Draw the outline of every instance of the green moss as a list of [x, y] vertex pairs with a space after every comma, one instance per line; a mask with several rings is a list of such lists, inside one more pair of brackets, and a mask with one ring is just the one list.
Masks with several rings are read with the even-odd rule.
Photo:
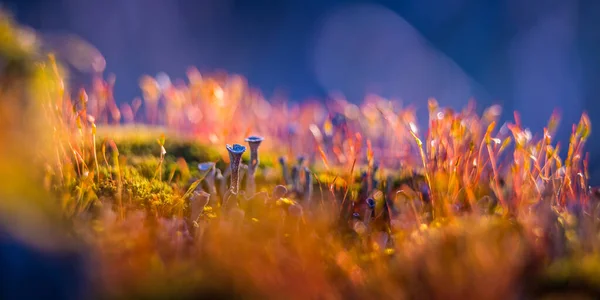
[[[158, 157], [153, 156], [149, 156], [136, 156], [132, 157], [128, 160], [130, 164], [139, 174], [141, 176], [147, 179], [152, 179], [159, 168], [160, 160]], [[165, 172], [163, 170], [163, 179]]]
[[[124, 205], [142, 209], [165, 216], [169, 216], [176, 212], [181, 211], [184, 207], [184, 202], [180, 195], [181, 193], [173, 188], [174, 187], [164, 181], [150, 179], [142, 175], [135, 167], [127, 166], [123, 172], [121, 198]], [[96, 194], [100, 197], [106, 197], [110, 199], [117, 199], [119, 191], [119, 182], [116, 175], [111, 178], [105, 178], [97, 185]]]
[[600, 294], [600, 258], [597, 254], [593, 254], [582, 257], [570, 257], [556, 261], [547, 267], [540, 275], [534, 287], [536, 295], [548, 296], [552, 295], [564, 297], [575, 295], [585, 295], [589, 297]]
[[[101, 145], [103, 141], [109, 139], [114, 140], [118, 147], [119, 154], [129, 157], [146, 157], [153, 156], [159, 158], [161, 149], [157, 141], [163, 131], [161, 128], [153, 127], [137, 126], [135, 127], [107, 127], [98, 130], [98, 143], [97, 148], [101, 150]], [[217, 161], [220, 157], [219, 153], [212, 148], [190, 139], [174, 135], [168, 135], [164, 146], [166, 151], [166, 158], [174, 161], [179, 158], [183, 158], [187, 163], [195, 163], [207, 161]]]

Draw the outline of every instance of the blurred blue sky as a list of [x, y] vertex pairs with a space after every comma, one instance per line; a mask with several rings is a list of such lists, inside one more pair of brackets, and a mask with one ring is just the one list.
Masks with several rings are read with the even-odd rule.
[[[570, 123], [576, 122], [584, 109], [590, 112], [593, 124], [599, 123], [600, 105], [595, 101], [600, 95], [600, 0], [504, 0], [500, 1], [466, 0], [384, 0], [376, 1], [320, 0], [287, 1], [267, 0], [11, 0], [3, 2], [22, 22], [42, 31], [72, 32], [90, 41], [104, 54], [108, 63], [107, 71], [117, 75], [116, 95], [119, 101], [129, 101], [139, 94], [137, 83], [141, 73], [153, 75], [162, 71], [176, 78], [183, 77], [186, 67], [194, 65], [203, 70], [222, 69], [244, 75], [268, 96], [279, 88], [295, 102], [313, 96], [324, 98], [331, 90], [338, 90], [354, 101], [361, 99], [365, 92], [373, 91], [423, 106], [428, 96], [436, 96], [442, 105], [461, 106], [473, 95], [484, 105], [499, 103], [504, 105], [506, 118], [511, 117], [513, 110], [521, 110], [525, 124], [539, 131], [557, 106], [563, 111], [564, 119], [560, 138], [565, 141], [570, 131]], [[590, 149], [594, 156], [600, 149], [600, 135], [594, 129]], [[597, 169], [598, 159], [593, 159], [592, 169]]]

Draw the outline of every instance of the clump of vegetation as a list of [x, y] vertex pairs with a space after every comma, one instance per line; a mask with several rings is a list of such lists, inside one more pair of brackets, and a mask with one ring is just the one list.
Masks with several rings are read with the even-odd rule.
[[[25, 154], [33, 163], [22, 166], [7, 163], [1, 170], [35, 175], [28, 183], [42, 187], [45, 205], [55, 207], [61, 220], [67, 220], [69, 235], [83, 242], [91, 258], [95, 296], [113, 298], [174, 297], [178, 298], [221, 297], [361, 299], [380, 298], [484, 299], [535, 298], [582, 295], [594, 299], [600, 295], [594, 268], [599, 262], [599, 193], [588, 186], [587, 155], [583, 149], [592, 127], [585, 113], [573, 130], [566, 157], [559, 157], [559, 147], [552, 138], [560, 116], [554, 114], [540, 138], [535, 138], [522, 124], [519, 117], [498, 129], [499, 106], [492, 106], [479, 116], [472, 105], [459, 112], [440, 107], [435, 99], [429, 100], [430, 126], [424, 136], [415, 125], [415, 111], [381, 98], [368, 99], [360, 107], [338, 99], [325, 106], [309, 103], [293, 107], [268, 102], [247, 87], [239, 76], [201, 76], [195, 69], [189, 72], [189, 84], [181, 86], [146, 76], [141, 82], [143, 100], [136, 100], [120, 111], [111, 99], [114, 82], [98, 77], [94, 86], [72, 98], [56, 61], [50, 60], [38, 64], [46, 76], [40, 85], [38, 116], [52, 132], [41, 130], [39, 134], [49, 136], [47, 146]], [[144, 110], [146, 122], [165, 126], [142, 137], [143, 129], [104, 127], [108, 124], [140, 120], [137, 110]], [[12, 190], [27, 196], [27, 185]]]

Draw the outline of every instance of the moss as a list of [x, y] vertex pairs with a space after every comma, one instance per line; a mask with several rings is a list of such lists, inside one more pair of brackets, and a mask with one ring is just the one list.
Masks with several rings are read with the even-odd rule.
[[[171, 185], [164, 181], [150, 179], [142, 174], [135, 167], [127, 166], [123, 173], [122, 184], [122, 197], [123, 205], [132, 206], [135, 208], [142, 209], [164, 216], [170, 216], [184, 208], [184, 203], [178, 191], [174, 189]], [[116, 176], [112, 178], [106, 178], [99, 183], [96, 190], [97, 197], [106, 197], [112, 199], [117, 199], [119, 190], [119, 183]]]
[[570, 257], [555, 262], [546, 268], [537, 280], [536, 285], [534, 289], [535, 293], [546, 296], [551, 295], [559, 295], [564, 296], [577, 294], [595, 298], [600, 296], [600, 257], [596, 254], [583, 257]]
[[[148, 157], [153, 156], [158, 158], [160, 155], [160, 147], [156, 141], [162, 132], [160, 128], [139, 126], [137, 127], [108, 127], [98, 131], [97, 148], [101, 149], [102, 142], [109, 137], [118, 145], [119, 154], [124, 155], [131, 158], [136, 157]], [[187, 163], [210, 161], [217, 161], [220, 157], [219, 153], [212, 148], [190, 139], [173, 135], [173, 137], [169, 136], [164, 145], [166, 152], [166, 158], [174, 161], [179, 158], [183, 158]]]
[[[190, 186], [190, 179], [202, 177], [196, 166], [198, 162], [214, 161], [222, 171], [228, 166], [219, 155], [225, 152], [224, 146], [212, 146], [168, 132], [159, 127], [100, 127], [96, 138], [100, 170], [92, 176], [81, 171], [86, 167], [90, 170], [96, 165], [88, 146], [89, 136], [76, 136], [76, 148], [86, 148], [81, 159], [71, 158], [72, 147], [64, 155], [58, 150], [60, 170], [50, 174], [49, 186], [58, 196], [63, 214], [85, 229], [90, 218], [76, 219], [84, 209], [101, 207], [106, 201], [124, 207], [125, 212], [104, 227], [105, 237], [99, 229], [91, 239], [95, 253], [101, 255], [105, 280], [114, 277], [133, 285], [123, 285], [131, 294], [115, 295], [126, 299], [151, 298], [250, 298], [256, 293], [244, 286], [257, 286], [256, 298], [280, 298], [284, 295], [295, 295], [299, 298], [310, 298], [340, 289], [345, 297], [363, 298], [360, 290], [368, 291], [370, 298], [386, 298], [402, 289], [415, 298], [471, 298], [465, 295], [500, 296], [504, 289], [518, 288], [529, 283], [521, 265], [532, 265], [543, 270], [538, 278], [540, 293], [570, 293], [574, 284], [580, 293], [587, 289], [598, 296], [600, 261], [597, 256], [582, 257], [572, 250], [548, 267], [531, 258], [534, 246], [527, 239], [534, 227], [516, 216], [509, 218], [437, 214], [439, 210], [424, 202], [419, 209], [413, 206], [393, 220], [383, 208], [385, 194], [377, 193], [371, 196], [376, 200], [375, 218], [370, 221], [370, 231], [390, 232], [395, 238], [384, 245], [372, 245], [380, 235], [364, 235], [349, 224], [349, 200], [341, 207], [334, 202], [345, 197], [347, 184], [352, 181], [348, 197], [352, 200], [362, 198], [360, 172], [365, 166], [358, 166], [350, 176], [347, 166], [332, 166], [328, 172], [316, 171], [319, 180], [314, 182], [313, 197], [321, 197], [319, 209], [293, 210], [302, 193], [292, 191], [274, 202], [264, 194], [244, 202], [241, 193], [235, 198], [240, 206], [227, 211], [217, 205], [204, 207], [203, 218], [190, 227], [188, 220], [168, 217], [183, 216], [187, 199], [199, 181]], [[8, 79], [26, 77], [33, 55], [20, 48], [11, 22], [0, 18], [0, 54], [3, 58], [4, 84], [9, 83]], [[435, 203], [452, 205], [466, 201], [462, 185], [442, 170], [431, 174]], [[266, 151], [261, 151], [261, 166], [275, 166], [257, 174], [258, 188], [271, 192], [275, 181], [281, 182], [281, 173], [276, 159]], [[396, 170], [379, 170], [377, 181], [389, 174], [393, 177], [390, 187], [395, 189], [405, 184], [418, 191], [425, 178], [408, 169]], [[38, 84], [49, 85], [52, 99], [63, 99], [62, 88], [57, 79], [41, 72]], [[557, 240], [565, 248], [579, 249], [576, 231], [566, 231], [573, 239], [562, 238], [563, 232]], [[101, 153], [105, 142], [106, 138], [113, 140], [118, 147], [119, 156]], [[492, 193], [486, 181], [472, 191], [476, 198]], [[161, 155], [161, 143], [156, 142], [163, 132], [168, 137], [164, 144], [166, 155]], [[5, 113], [0, 123], [10, 116], [25, 120], [45, 118], [22, 118], [20, 114]], [[16, 185], [14, 172], [0, 181]], [[327, 186], [335, 179], [336, 189], [332, 198]], [[581, 125], [577, 132], [585, 138], [589, 132]], [[507, 277], [515, 286], [507, 287], [501, 284]], [[72, 124], [64, 124], [65, 134], [73, 130]], [[136, 214], [141, 210], [146, 224], [130, 224], [143, 222]], [[446, 191], [458, 191], [455, 196], [446, 198]], [[95, 223], [110, 222], [111, 213], [106, 220], [98, 218]], [[54, 164], [54, 151], [45, 163]], [[293, 291], [295, 280], [303, 287]], [[53, 134], [46, 132], [45, 139], [54, 139]], [[376, 255], [378, 250], [385, 250], [385, 256]], [[334, 222], [342, 225], [332, 231]], [[15, 155], [6, 155], [8, 163]], [[239, 223], [241, 217], [251, 222]], [[28, 173], [32, 167], [21, 167]], [[41, 152], [37, 146], [26, 145]], [[508, 297], [513, 291], [504, 291]]]
[[[135, 156], [129, 159], [131, 167], [137, 171], [139, 175], [147, 179], [153, 179], [156, 173], [159, 168], [160, 160], [158, 157], [152, 156]], [[163, 179], [164, 177], [164, 168], [163, 170]]]

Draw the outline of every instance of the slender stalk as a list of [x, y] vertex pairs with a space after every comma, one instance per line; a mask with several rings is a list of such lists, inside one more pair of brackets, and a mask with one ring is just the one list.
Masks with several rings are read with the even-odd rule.
[[259, 164], [258, 149], [261, 143], [264, 139], [258, 136], [250, 136], [244, 140], [248, 142], [250, 150], [250, 162], [248, 170], [248, 177], [246, 189], [248, 196], [254, 195], [256, 190], [255, 175], [256, 170]]
[[369, 228], [370, 223], [372, 219], [375, 209], [376, 204], [374, 199], [370, 198], [369, 197], [366, 201], [367, 203], [367, 208], [365, 209], [364, 218], [364, 224]]
[[96, 127], [95, 123], [92, 123], [92, 136], [93, 152], [95, 165], [96, 169], [98, 185], [100, 182], [100, 172], [98, 160], [97, 156], [96, 141]]
[[239, 191], [239, 184], [240, 166], [242, 155], [246, 151], [246, 147], [242, 145], [239, 144], [225, 145], [229, 153], [230, 161], [231, 179], [230, 188], [230, 192], [235, 195], [237, 195]]
[[311, 173], [307, 166], [304, 169], [305, 183], [303, 196], [305, 205], [307, 207], [309, 207], [312, 198], [313, 188], [313, 182]]
[[286, 185], [290, 185], [293, 184], [288, 171], [288, 167], [287, 165], [284, 157], [280, 157], [279, 160], [279, 162], [282, 168], [282, 176]]

